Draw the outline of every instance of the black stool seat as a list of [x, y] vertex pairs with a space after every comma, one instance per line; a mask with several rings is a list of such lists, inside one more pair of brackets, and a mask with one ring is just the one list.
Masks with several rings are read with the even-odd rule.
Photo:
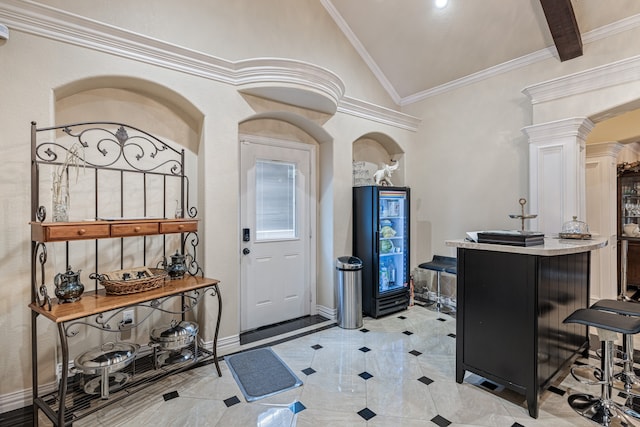
[[628, 316], [640, 316], [640, 304], [635, 302], [626, 301], [622, 301], [607, 299], [599, 300], [590, 307], [593, 309], [612, 312], [623, 315]]
[[[568, 398], [569, 406], [582, 416], [605, 427], [632, 427], [637, 425], [631, 421], [630, 416], [635, 416], [635, 411], [630, 411], [612, 399], [614, 358], [613, 353], [615, 334], [602, 334], [601, 338], [602, 344], [602, 358], [598, 378], [601, 385], [601, 396], [582, 393], [571, 394]], [[640, 317], [625, 316], [609, 311], [603, 311], [593, 308], [584, 308], [577, 310], [565, 319], [562, 323], [576, 323], [630, 336], [640, 332]]]
[[584, 308], [577, 310], [565, 319], [562, 323], [576, 323], [599, 328], [624, 334], [635, 334], [640, 332], [640, 318], [624, 316], [591, 308]]
[[435, 303], [432, 305], [436, 311], [451, 312], [453, 311], [443, 304], [441, 298], [441, 273], [457, 274], [457, 258], [439, 255], [434, 255], [431, 261], [420, 264], [418, 267], [422, 269], [432, 270], [436, 272], [437, 286]]
[[436, 271], [445, 272], [447, 268], [456, 267], [456, 258], [439, 255], [434, 255], [431, 261], [423, 263], [418, 266], [419, 268], [431, 270]]
[[[623, 382], [623, 386], [628, 396], [627, 405], [635, 407], [640, 403], [640, 394], [637, 388], [640, 386], [640, 377], [637, 376], [634, 365], [635, 361], [634, 354], [634, 339], [633, 334], [625, 334], [623, 339], [622, 354], [623, 369], [614, 375], [615, 379]], [[637, 302], [613, 300], [611, 299], [597, 300], [590, 308], [615, 313], [622, 316], [631, 316], [640, 317], [640, 306]]]

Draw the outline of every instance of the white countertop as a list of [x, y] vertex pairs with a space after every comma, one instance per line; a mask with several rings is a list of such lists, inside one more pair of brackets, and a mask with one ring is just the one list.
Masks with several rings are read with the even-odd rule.
[[552, 256], [585, 252], [605, 247], [608, 243], [608, 239], [601, 237], [597, 237], [587, 240], [560, 239], [557, 237], [549, 237], [545, 236], [544, 245], [531, 246], [527, 247], [508, 245], [477, 243], [462, 239], [445, 241], [446, 246], [490, 251], [516, 253], [531, 255]]

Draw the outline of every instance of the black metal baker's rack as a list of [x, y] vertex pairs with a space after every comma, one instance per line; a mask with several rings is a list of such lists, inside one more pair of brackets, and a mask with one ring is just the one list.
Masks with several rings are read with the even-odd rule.
[[[49, 221], [47, 209], [42, 202], [42, 193], [49, 181], [43, 177], [46, 171], [62, 170], [67, 188], [73, 185], [73, 176], [82, 173], [85, 192], [94, 198], [91, 202], [84, 201], [83, 207], [89, 206], [90, 215], [84, 221], [124, 218], [132, 215], [141, 218], [153, 217], [192, 220], [197, 218], [197, 209], [190, 204], [190, 190], [189, 179], [185, 172], [185, 151], [176, 149], [148, 132], [126, 124], [114, 122], [86, 122], [39, 128], [31, 122], [31, 188], [32, 260], [31, 279], [33, 396], [34, 400], [34, 424], [37, 425], [38, 409], [42, 410], [56, 425], [68, 425], [110, 404], [114, 403], [168, 375], [193, 367], [196, 363], [183, 364], [159, 370], [147, 356], [125, 369], [135, 374], [135, 379], [124, 389], [110, 397], [108, 401], [83, 394], [76, 384], [68, 379], [69, 348], [67, 339], [77, 335], [79, 326], [84, 325], [105, 332], [120, 332], [124, 329], [119, 317], [124, 310], [136, 306], [149, 309], [146, 316], [128, 328], [139, 326], [156, 310], [185, 317], [185, 313], [193, 310], [206, 294], [217, 297], [218, 309], [212, 351], [195, 343], [193, 362], [213, 360], [220, 376], [216, 346], [220, 323], [222, 303], [217, 280], [205, 278], [196, 256], [199, 239], [197, 231], [179, 232], [178, 250], [187, 256], [187, 273], [197, 282], [189, 286], [189, 292], [181, 292], [152, 299], [136, 298], [135, 303], [87, 317], [79, 317], [66, 321], [57, 321], [63, 364], [60, 382], [56, 390], [41, 396], [39, 392], [37, 343], [38, 339], [37, 320], [40, 315], [51, 311], [53, 304], [59, 304], [48, 291], [50, 278], [46, 277], [48, 256], [47, 243], [33, 238], [33, 226], [42, 226]], [[164, 260], [171, 251], [167, 236], [144, 236], [134, 237], [143, 239], [142, 259], [145, 266], [150, 261], [147, 255], [147, 239], [162, 239], [161, 250]], [[105, 294], [99, 287], [100, 246], [96, 237], [94, 249], [93, 295]], [[120, 268], [126, 268], [128, 252], [125, 243], [126, 237], [120, 237], [119, 260]], [[64, 265], [69, 266], [73, 242], [67, 240], [55, 243], [64, 245]], [[179, 308], [163, 308], [164, 303], [178, 297], [180, 302]], [[136, 195], [132, 198], [128, 192], [128, 182], [136, 182]], [[106, 194], [109, 203], [104, 203], [102, 199]]]

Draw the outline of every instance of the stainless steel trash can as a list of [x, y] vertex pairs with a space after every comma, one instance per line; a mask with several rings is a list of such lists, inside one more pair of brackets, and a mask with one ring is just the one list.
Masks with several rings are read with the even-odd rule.
[[354, 329], [362, 327], [363, 322], [362, 317], [362, 281], [361, 276], [362, 262], [359, 258], [351, 256], [340, 256], [336, 261], [336, 268], [337, 278], [336, 282], [337, 322], [341, 328], [350, 329]]

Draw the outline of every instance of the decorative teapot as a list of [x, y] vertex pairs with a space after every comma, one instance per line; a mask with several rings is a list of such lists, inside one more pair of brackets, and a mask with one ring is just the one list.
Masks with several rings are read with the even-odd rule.
[[167, 272], [171, 279], [179, 279], [183, 278], [187, 270], [185, 259], [186, 259], [185, 255], [180, 254], [177, 249], [175, 254], [171, 256], [171, 264], [168, 264], [166, 258], [164, 257], [162, 264]]
[[71, 270], [71, 266], [69, 266], [67, 271], [63, 273], [59, 273], [54, 277], [55, 293], [59, 302], [63, 303], [74, 302], [80, 300], [85, 286], [80, 282], [79, 278], [81, 269], [76, 272]]

